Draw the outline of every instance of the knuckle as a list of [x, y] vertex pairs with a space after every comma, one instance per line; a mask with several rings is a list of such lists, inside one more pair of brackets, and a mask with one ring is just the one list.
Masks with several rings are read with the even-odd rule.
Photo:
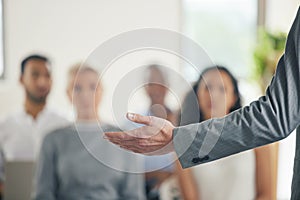
[[146, 147], [147, 145], [147, 141], [145, 140], [138, 140], [138, 146], [142, 147]]
[[137, 114], [135, 114], [135, 120], [137, 121], [141, 121], [141, 115]]
[[147, 122], [148, 120], [148, 122], [150, 126], [153, 122], [153, 118], [155, 118], [153, 116], [149, 116]]

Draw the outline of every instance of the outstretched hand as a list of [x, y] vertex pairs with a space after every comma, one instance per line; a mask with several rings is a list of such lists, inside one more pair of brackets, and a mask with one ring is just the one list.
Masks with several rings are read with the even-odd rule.
[[127, 117], [130, 121], [145, 125], [145, 126], [135, 129], [129, 131], [119, 132], [106, 132], [104, 138], [117, 145], [128, 150], [138, 153], [150, 155], [159, 155], [168, 153], [173, 151], [172, 133], [174, 128], [175, 128], [172, 123], [164, 119], [152, 116], [144, 116], [137, 114], [131, 113], [127, 113]]

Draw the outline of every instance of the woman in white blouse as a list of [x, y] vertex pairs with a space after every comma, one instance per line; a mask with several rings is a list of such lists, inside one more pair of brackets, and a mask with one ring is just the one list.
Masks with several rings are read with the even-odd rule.
[[[193, 200], [191, 199], [204, 200], [246, 200], [250, 199], [263, 200], [271, 200], [276, 199], [276, 148], [273, 144], [262, 147], [206, 164], [200, 165], [196, 167], [183, 170], [179, 163], [177, 166], [180, 189], [184, 199]], [[193, 121], [196, 117], [186, 117], [192, 114], [184, 112], [190, 112], [191, 103], [185, 102], [185, 108], [183, 108], [180, 125], [184, 125], [194, 123], [212, 118], [221, 117], [241, 107], [241, 100], [236, 79], [233, 76], [225, 67], [215, 66], [204, 70], [194, 87], [194, 92], [198, 99], [198, 109], [200, 113], [200, 120]]]

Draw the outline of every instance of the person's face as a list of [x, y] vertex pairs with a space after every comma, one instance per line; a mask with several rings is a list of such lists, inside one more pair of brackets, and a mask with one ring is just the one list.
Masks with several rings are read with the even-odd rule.
[[222, 71], [215, 70], [211, 70], [204, 74], [203, 79], [200, 81], [198, 89], [198, 102], [204, 118], [207, 119], [214, 117], [221, 117], [229, 113], [230, 110], [235, 103], [237, 99], [236, 95], [234, 93], [234, 87], [230, 78], [228, 74]]
[[164, 100], [168, 90], [166, 86], [165, 85], [165, 77], [163, 77], [163, 75], [159, 70], [155, 69], [151, 69], [149, 72], [148, 84], [145, 87], [146, 92], [150, 99], [153, 105], [154, 104], [158, 104], [162, 105], [164, 104]]
[[89, 71], [83, 71], [78, 73], [77, 74], [77, 78], [75, 74], [69, 84], [68, 90], [68, 94], [69, 98], [73, 104], [77, 112], [78, 116], [83, 117], [83, 118], [97, 115], [98, 107], [100, 103], [102, 94], [102, 88], [101, 86], [98, 82], [98, 76], [95, 72]]
[[29, 60], [26, 64], [24, 71], [20, 78], [20, 81], [24, 88], [26, 92], [27, 97], [32, 101], [36, 103], [44, 103], [50, 91], [52, 83], [51, 75], [49, 69], [48, 63], [44, 61], [38, 60]]
[[167, 92], [167, 88], [163, 85], [156, 83], [148, 83], [145, 88], [148, 95], [151, 100], [152, 103], [157, 104], [163, 104], [164, 102], [165, 97]]

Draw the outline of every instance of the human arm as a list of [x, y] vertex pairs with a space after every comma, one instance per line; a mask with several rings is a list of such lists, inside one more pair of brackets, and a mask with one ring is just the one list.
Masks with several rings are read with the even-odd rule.
[[0, 197], [2, 197], [4, 192], [4, 168], [5, 159], [4, 155], [3, 150], [0, 145]]
[[55, 200], [56, 198], [57, 187], [58, 185], [56, 173], [56, 157], [55, 148], [53, 145], [52, 139], [50, 134], [45, 137], [45, 138], [42, 144], [39, 159], [37, 163], [36, 178], [36, 190], [35, 199], [38, 200]]
[[300, 16], [299, 10], [297, 16], [294, 22], [288, 37], [284, 55], [280, 59], [274, 76], [271, 83], [266, 92], [266, 95], [253, 102], [248, 106], [231, 113], [225, 117], [221, 118], [217, 118], [194, 124], [181, 127], [173, 127], [168, 121], [152, 117], [148, 117], [136, 115], [130, 119], [135, 122], [145, 124], [146, 126], [126, 132], [122, 132], [106, 133], [106, 137], [112, 142], [122, 147], [138, 153], [150, 154], [156, 154], [167, 153], [175, 149], [181, 164], [184, 168], [190, 167], [215, 160], [244, 151], [278, 141], [287, 137], [300, 123], [300, 89], [299, 85], [300, 75]]
[[277, 186], [277, 176], [278, 148], [278, 143], [263, 146], [255, 149], [256, 165], [256, 200], [275, 200], [276, 198]]
[[143, 174], [135, 173], [130, 173], [124, 172], [125, 176], [124, 178], [124, 182], [121, 186], [121, 198], [124, 199], [140, 200], [144, 200], [146, 199], [145, 197], [144, 182], [144, 178]]
[[197, 184], [195, 179], [192, 173], [192, 169], [182, 169], [181, 165], [180, 165], [179, 161], [176, 161], [176, 169], [178, 180], [179, 185], [182, 197], [184, 198], [182, 199], [195, 200], [199, 200], [199, 192], [197, 189]]

